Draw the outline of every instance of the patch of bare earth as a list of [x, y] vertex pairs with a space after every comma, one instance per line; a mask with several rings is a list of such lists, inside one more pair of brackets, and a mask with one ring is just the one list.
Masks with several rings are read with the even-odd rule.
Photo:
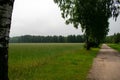
[[105, 44], [103, 44], [99, 53], [95, 59], [94, 60], [92, 68], [90, 71], [88, 75], [87, 80], [120, 80], [120, 53], [113, 49], [112, 49]]

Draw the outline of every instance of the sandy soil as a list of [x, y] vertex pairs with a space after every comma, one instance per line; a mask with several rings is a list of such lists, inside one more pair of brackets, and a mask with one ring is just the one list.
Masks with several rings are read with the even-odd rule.
[[112, 49], [105, 44], [103, 44], [99, 53], [97, 56], [94, 60], [92, 68], [89, 73], [87, 79], [88, 80], [120, 80], [120, 52], [119, 54], [116, 50]]

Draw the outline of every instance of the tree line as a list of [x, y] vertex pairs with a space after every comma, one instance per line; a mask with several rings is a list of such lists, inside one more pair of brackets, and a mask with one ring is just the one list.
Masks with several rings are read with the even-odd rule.
[[69, 35], [65, 37], [66, 36], [37, 36], [27, 35], [23, 35], [25, 36], [11, 37], [9, 42], [12, 43], [81, 43], [85, 42], [85, 40], [84, 35]]
[[108, 36], [106, 38], [105, 42], [108, 43], [120, 43], [120, 33], [115, 33], [114, 35]]

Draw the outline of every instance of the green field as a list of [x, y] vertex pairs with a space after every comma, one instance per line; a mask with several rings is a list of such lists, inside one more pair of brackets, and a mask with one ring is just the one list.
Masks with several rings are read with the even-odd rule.
[[107, 45], [114, 49], [118, 50], [120, 53], [120, 43], [118, 44], [109, 44]]
[[83, 44], [77, 43], [64, 43], [66, 44], [60, 43], [45, 43], [35, 44], [33, 43], [29, 44], [25, 43], [27, 44], [10, 44], [9, 47], [9, 76], [10, 80], [86, 80], [86, 75], [87, 77], [88, 72], [91, 67], [93, 59], [96, 55], [99, 49], [95, 48], [91, 49], [90, 51], [86, 51], [83, 47]]

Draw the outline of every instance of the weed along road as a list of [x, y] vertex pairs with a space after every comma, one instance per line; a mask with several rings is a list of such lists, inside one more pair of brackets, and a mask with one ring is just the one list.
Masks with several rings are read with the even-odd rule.
[[90, 80], [120, 80], [120, 53], [113, 49], [109, 47], [105, 44], [103, 44], [99, 53], [95, 59], [94, 60], [92, 68], [89, 73], [87, 79]]

